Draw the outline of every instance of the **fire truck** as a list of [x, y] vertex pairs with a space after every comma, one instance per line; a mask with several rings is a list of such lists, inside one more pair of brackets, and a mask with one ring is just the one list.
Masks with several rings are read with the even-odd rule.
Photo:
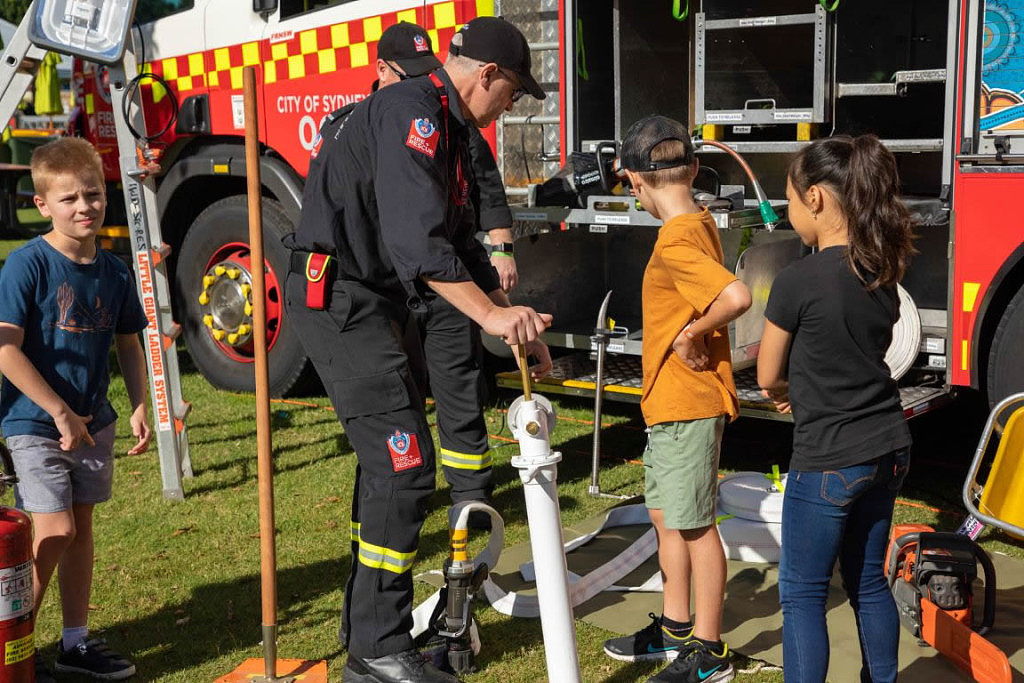
[[[170, 250], [175, 312], [195, 366], [218, 387], [245, 391], [252, 384], [251, 263], [247, 241], [241, 78], [243, 66], [256, 66], [259, 83], [271, 386], [274, 393], [288, 392], [309, 369], [282, 305], [287, 258], [279, 238], [294, 229], [300, 216], [303, 179], [318, 129], [329, 112], [368, 95], [374, 76], [376, 42], [385, 28], [400, 20], [426, 27], [442, 60], [453, 32], [476, 15], [503, 15], [523, 30], [534, 53], [534, 72], [549, 95], [542, 103], [525, 98], [487, 133], [500, 163], [513, 213], [520, 281], [512, 299], [555, 315], [546, 339], [559, 358], [542, 391], [639, 401], [640, 283], [658, 224], [619, 184], [612, 167], [619, 140], [632, 122], [654, 112], [689, 122], [698, 140], [701, 169], [695, 187], [718, 223], [728, 262], [753, 291], [755, 305], [730, 330], [744, 414], [778, 417], [759, 397], [753, 378], [765, 304], [774, 274], [806, 251], [785, 221], [785, 173], [789, 157], [812, 139], [838, 134], [874, 133], [898, 158], [905, 201], [915, 217], [917, 256], [902, 286], [901, 322], [891, 350], [908, 417], [938, 404], [959, 386], [979, 389], [993, 402], [1024, 387], [1024, 225], [1016, 197], [1024, 191], [1024, 0], [644, 0], [139, 0], [134, 35], [137, 59], [152, 76], [139, 92], [152, 145], [163, 150], [157, 194], [162, 235]], [[78, 62], [74, 72], [78, 133], [91, 139], [104, 155], [113, 194], [119, 177], [114, 123], [104, 67]], [[111, 216], [102, 238], [113, 248], [126, 236], [123, 217]]]

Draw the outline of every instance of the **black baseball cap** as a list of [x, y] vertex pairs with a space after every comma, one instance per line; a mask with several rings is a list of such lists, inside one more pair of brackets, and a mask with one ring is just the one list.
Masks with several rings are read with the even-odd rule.
[[488, 63], [494, 63], [517, 74], [520, 80], [521, 85], [530, 95], [539, 100], [545, 99], [546, 95], [531, 74], [531, 59], [530, 50], [525, 37], [514, 25], [500, 17], [485, 16], [475, 18], [461, 28], [452, 38], [449, 53]]
[[443, 66], [434, 53], [431, 39], [425, 30], [417, 24], [406, 22], [400, 22], [389, 27], [382, 34], [377, 44], [377, 58], [397, 63], [407, 75], [414, 77], [426, 74]]
[[[694, 148], [688, 131], [682, 123], [663, 116], [653, 115], [635, 122], [628, 130], [623, 140], [620, 155], [620, 163], [622, 168], [635, 172], [647, 172], [693, 164], [695, 156]], [[676, 158], [651, 161], [651, 152], [658, 144], [668, 140], [677, 140], [683, 143], [684, 149], [682, 155]]]

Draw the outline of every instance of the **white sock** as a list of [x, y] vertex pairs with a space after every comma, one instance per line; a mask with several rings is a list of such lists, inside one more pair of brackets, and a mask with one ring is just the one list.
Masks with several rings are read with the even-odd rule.
[[85, 640], [88, 633], [88, 626], [79, 626], [81, 627], [62, 628], [62, 650], [68, 651]]

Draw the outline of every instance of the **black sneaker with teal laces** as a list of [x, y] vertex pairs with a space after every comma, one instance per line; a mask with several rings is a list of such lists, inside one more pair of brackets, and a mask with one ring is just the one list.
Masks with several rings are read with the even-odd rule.
[[662, 625], [662, 617], [649, 612], [652, 623], [632, 635], [624, 636], [607, 640], [604, 645], [604, 652], [614, 659], [627, 662], [646, 661], [666, 661], [675, 659], [680, 646], [685, 643], [692, 633], [692, 629], [686, 633], [686, 638], [676, 639], [667, 634]]
[[74, 673], [92, 677], [101, 680], [122, 680], [133, 676], [136, 671], [135, 666], [123, 656], [115, 652], [101, 639], [92, 639], [82, 642], [67, 650], [63, 649], [62, 643], [58, 643], [58, 654], [55, 664], [55, 671], [59, 673]]
[[648, 679], [647, 683], [725, 683], [735, 678], [735, 671], [731, 663], [728, 646], [723, 644], [721, 653], [713, 652], [697, 639], [691, 639], [681, 647], [677, 658], [665, 669]]

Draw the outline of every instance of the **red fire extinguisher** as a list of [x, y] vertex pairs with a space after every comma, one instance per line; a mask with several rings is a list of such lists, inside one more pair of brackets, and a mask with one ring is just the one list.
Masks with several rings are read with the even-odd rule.
[[[33, 683], [35, 679], [34, 668], [34, 615], [32, 577], [32, 535], [30, 518], [23, 512], [14, 508], [0, 506], [0, 683]], [[0, 496], [6, 490], [7, 486], [16, 482], [12, 458], [6, 446], [0, 441], [0, 456], [3, 472], [0, 476]]]

